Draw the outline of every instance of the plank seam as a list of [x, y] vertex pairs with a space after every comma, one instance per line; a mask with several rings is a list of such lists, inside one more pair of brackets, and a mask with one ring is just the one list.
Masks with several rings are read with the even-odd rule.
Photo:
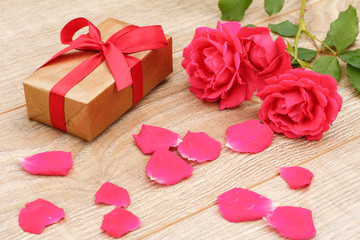
[[2, 112], [0, 112], [0, 115], [2, 115], [13, 111], [26, 106], [26, 104], [22, 104], [22, 105], [17, 106], [10, 109], [6, 110]]
[[[270, 17], [266, 19], [260, 21], [256, 23], [255, 24], [255, 25], [259, 25], [260, 24], [269, 21], [271, 18], [271, 20], [282, 17], [288, 15], [288, 14], [293, 12], [298, 11], [301, 9], [299, 8], [295, 8], [297, 9], [290, 10], [284, 13], [276, 15], [277, 16]], [[11, 108], [2, 112], [0, 112], [0, 115], [2, 115], [13, 111], [26, 106], [26, 104], [24, 104], [19, 106]], [[319, 1], [312, 3], [308, 4], [307, 7], [308, 8], [312, 6], [316, 5], [326, 0], [319, 0]], [[182, 49], [178, 49], [180, 50], [176, 50], [173, 52], [173, 56], [177, 54], [182, 51], [184, 50]]]
[[[143, 239], [163, 230], [176, 224], [187, 219], [200, 213], [214, 206], [216, 206], [216, 202], [212, 202], [207, 205], [206, 206], [191, 213], [172, 222], [158, 229], [154, 230], [153, 231], [138, 238], [136, 239]], [[360, 135], [358, 135], [341, 143], [335, 146], [328, 149], [321, 153], [319, 153], [310, 158], [299, 163], [293, 166], [299, 166], [309, 162], [321, 156], [333, 151], [350, 142], [356, 140], [360, 138]], [[276, 173], [246, 188], [247, 189], [251, 189], [262, 184], [267, 182], [273, 179], [278, 176], [279, 176], [279, 173]]]

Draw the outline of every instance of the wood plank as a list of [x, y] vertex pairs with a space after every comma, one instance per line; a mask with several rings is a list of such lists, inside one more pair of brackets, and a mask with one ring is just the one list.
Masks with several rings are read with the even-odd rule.
[[[121, 118], [94, 141], [90, 143], [27, 119], [25, 109], [22, 108], [0, 115], [0, 121], [3, 127], [0, 132], [0, 180], [3, 184], [0, 190], [0, 229], [0, 236], [11, 239], [21, 239], [54, 238], [65, 239], [102, 238], [106, 236], [99, 228], [104, 214], [110, 211], [111, 207], [93, 205], [93, 196], [101, 184], [108, 180], [128, 189], [132, 200], [129, 209], [139, 216], [143, 223], [141, 229], [127, 235], [128, 239], [144, 236], [170, 223], [186, 217], [212, 202], [215, 197], [226, 189], [239, 185], [247, 187], [273, 176], [284, 162], [292, 165], [317, 156], [360, 134], [358, 129], [360, 109], [358, 105], [359, 96], [342, 75], [339, 91], [344, 98], [343, 108], [333, 126], [320, 142], [308, 142], [303, 139], [297, 140], [290, 140], [280, 136], [276, 136], [272, 145], [263, 153], [251, 155], [234, 153], [224, 147], [221, 157], [213, 162], [194, 166], [195, 170], [192, 177], [177, 185], [169, 187], [163, 187], [149, 181], [145, 174], [145, 167], [149, 157], [142, 155], [133, 142], [131, 134], [139, 131], [142, 123], [165, 127], [177, 132], [184, 136], [188, 130], [195, 131], [204, 131], [224, 144], [224, 134], [228, 126], [256, 117], [260, 105], [248, 102], [233, 110], [219, 111], [219, 105], [202, 102], [187, 90], [189, 86], [186, 76], [180, 65], [182, 59], [180, 51], [174, 55], [175, 72], [166, 82], [162, 84], [140, 102], [127, 114]], [[64, 208], [67, 214], [66, 220], [47, 228], [41, 236], [34, 236], [22, 232], [17, 223], [17, 214], [24, 204], [38, 197], [45, 198]], [[24, 156], [47, 150], [57, 150], [72, 151], [75, 162], [74, 168], [66, 178], [30, 176], [23, 171], [17, 160], [18, 156]], [[314, 21], [311, 25], [320, 23]]]
[[[111, 209], [103, 206], [93, 206], [93, 195], [101, 184], [109, 180], [129, 190], [132, 200], [130, 209], [142, 219], [143, 225], [141, 230], [130, 233], [128, 237], [140, 237], [154, 231], [160, 227], [186, 216], [212, 202], [215, 197], [226, 189], [237, 186], [247, 187], [257, 182], [262, 181], [276, 174], [277, 168], [285, 163], [297, 164], [324, 151], [329, 151], [340, 143], [360, 134], [358, 127], [360, 123], [358, 102], [360, 96], [343, 80], [339, 87], [344, 100], [343, 108], [333, 126], [321, 141], [308, 142], [303, 139], [291, 140], [279, 135], [275, 137], [271, 146], [264, 152], [257, 154], [237, 154], [224, 147], [220, 158], [213, 162], [194, 166], [195, 170], [192, 177], [175, 186], [163, 187], [149, 181], [145, 174], [145, 167], [149, 157], [142, 154], [134, 144], [131, 134], [139, 131], [142, 123], [166, 127], [184, 136], [188, 130], [195, 131], [205, 131], [224, 145], [224, 134], [228, 126], [256, 117], [259, 105], [249, 102], [234, 110], [218, 111], [218, 104], [203, 103], [187, 91], [175, 91], [175, 86], [186, 86], [184, 77], [171, 76], [181, 82], [171, 81], [160, 86], [143, 100], [131, 111], [114, 124], [93, 142], [89, 144], [78, 138], [29, 120], [25, 117], [25, 109], [20, 109], [1, 116], [0, 121], [3, 125], [0, 139], [1, 147], [0, 168], [2, 173], [0, 180], [3, 184], [0, 190], [0, 202], [3, 207], [0, 217], [5, 223], [6, 231], [0, 233], [12, 239], [21, 239], [30, 235], [22, 232], [17, 225], [17, 214], [24, 204], [39, 197], [49, 200], [65, 208], [68, 217], [64, 222], [48, 228], [41, 237], [61, 237], [67, 235], [94, 238], [101, 235], [100, 225], [102, 216]], [[24, 156], [47, 150], [57, 150], [72, 151], [75, 162], [74, 168], [66, 178], [30, 176], [23, 171], [17, 160], [18, 156]], [[179, 71], [179, 76], [184, 73]]]
[[[2, 55], [0, 59], [0, 63], [3, 67], [0, 81], [0, 113], [6, 112], [12, 109], [25, 104], [22, 81], [57, 52], [63, 48], [59, 41], [59, 35], [64, 24], [74, 18], [81, 16], [87, 18], [97, 25], [110, 16], [117, 19], [141, 26], [146, 25], [159, 24], [163, 26], [165, 32], [173, 36], [174, 46], [174, 52], [179, 52], [191, 41], [195, 28], [199, 26], [215, 27], [221, 16], [217, 6], [217, 0], [203, 0], [199, 1], [185, 0], [177, 2], [170, 0], [166, 1], [160, 0], [153, 1], [137, 0], [135, 5], [134, 0], [110, 0], [100, 4], [98, 1], [83, 0], [79, 1], [60, 1], [50, 0], [45, 3], [29, 1], [13, 0], [15, 1], [0, 1], [0, 9], [4, 9], [0, 23], [1, 32], [0, 37]], [[256, 0], [246, 13], [246, 22], [255, 22], [267, 20], [269, 18], [263, 10], [263, 0]], [[299, 4], [295, 1], [287, 1], [281, 14], [300, 8]], [[324, 0], [311, 0], [308, 4], [315, 4]]]
[[[281, 206], [294, 206], [307, 208], [312, 210], [313, 213], [314, 223], [318, 233], [314, 239], [357, 239], [360, 235], [360, 228], [358, 227], [360, 223], [360, 187], [359, 176], [360, 168], [359, 153], [354, 151], [360, 144], [360, 137], [337, 149], [301, 165], [314, 173], [314, 178], [310, 187], [298, 190], [291, 190], [280, 176], [278, 176], [250, 189], [269, 198], [276, 202]], [[168, 228], [162, 230], [151, 235], [144, 239], [176, 239], [179, 235], [183, 239], [231, 239], [235, 237], [238, 239], [284, 239], [263, 220], [238, 223], [231, 223], [225, 220], [221, 215], [215, 202], [213, 206]], [[287, 162], [283, 166], [292, 166], [292, 164]], [[223, 190], [225, 191], [232, 188], [229, 186]], [[237, 187], [243, 187], [240, 183]], [[212, 201], [217, 201], [215, 197]]]

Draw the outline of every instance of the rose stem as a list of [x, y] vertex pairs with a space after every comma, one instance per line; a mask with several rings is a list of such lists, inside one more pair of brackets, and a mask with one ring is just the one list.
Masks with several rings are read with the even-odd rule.
[[301, 9], [300, 13], [299, 24], [297, 33], [295, 37], [294, 46], [294, 53], [297, 58], [298, 55], [298, 44], [299, 38], [303, 29], [304, 29], [304, 16], [305, 10], [306, 0], [302, 0]]

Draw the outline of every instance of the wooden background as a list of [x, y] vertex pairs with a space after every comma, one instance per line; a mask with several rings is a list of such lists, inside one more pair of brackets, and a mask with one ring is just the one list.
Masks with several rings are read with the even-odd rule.
[[[141, 153], [134, 143], [131, 134], [138, 133], [143, 123], [167, 128], [184, 136], [188, 130], [203, 131], [224, 144], [226, 127], [257, 117], [260, 101], [244, 102], [236, 109], [219, 111], [219, 103], [205, 103], [198, 99], [190, 91], [187, 76], [181, 66], [182, 50], [192, 39], [195, 28], [201, 26], [215, 27], [221, 16], [217, 6], [217, 0], [108, 0], [104, 1], [86, 0], [47, 1], [27, 0], [0, 0], [0, 64], [1, 68], [0, 89], [0, 239], [110, 239], [100, 228], [103, 215], [111, 211], [114, 207], [94, 204], [94, 194], [106, 180], [128, 189], [132, 202], [128, 208], [142, 220], [141, 228], [126, 235], [123, 239], [283, 239], [262, 220], [243, 223], [230, 223], [222, 218], [215, 203], [217, 195], [234, 187], [249, 188], [272, 199], [281, 205], [301, 206], [312, 210], [317, 233], [316, 239], [360, 239], [360, 157], [359, 153], [360, 137], [360, 96], [349, 83], [344, 73], [337, 88], [344, 100], [343, 107], [332, 127], [320, 141], [309, 142], [304, 139], [291, 140], [276, 134], [270, 147], [260, 154], [239, 154], [223, 147], [220, 158], [212, 162], [195, 165], [193, 175], [179, 184], [167, 187], [151, 182], [145, 174], [145, 167], [149, 158]], [[82, 15], [97, 25], [108, 17], [114, 18], [138, 25], [161, 24], [167, 34], [172, 35], [174, 40], [174, 73], [91, 143], [39, 123], [27, 119], [22, 81], [54, 54], [63, 48], [59, 41], [59, 34], [63, 26], [72, 19]], [[18, 224], [18, 213], [25, 204], [38, 198], [44, 198], [65, 209], [66, 218], [60, 222], [46, 228], [41, 235], [33, 235], [22, 231]], [[51, 150], [72, 151], [75, 166], [66, 177], [34, 176], [24, 172], [17, 158]], [[360, 0], [308, 0], [305, 18], [309, 30], [323, 40], [330, 24], [351, 2], [360, 14]], [[270, 19], [263, 10], [263, 0], [255, 0], [240, 23], [245, 24], [251, 23], [261, 26], [286, 20], [297, 22], [301, 1], [287, 0], [282, 11]], [[315, 175], [311, 188], [292, 191], [278, 175], [278, 167], [299, 165], [310, 169]], [[300, 39], [304, 46], [312, 47], [305, 39]], [[354, 49], [360, 47], [359, 37]]]

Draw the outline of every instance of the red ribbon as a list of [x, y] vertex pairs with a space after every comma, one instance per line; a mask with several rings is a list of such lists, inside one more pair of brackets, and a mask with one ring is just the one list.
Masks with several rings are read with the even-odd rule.
[[[113, 76], [118, 91], [119, 91], [133, 84], [133, 105], [143, 97], [143, 85], [141, 61], [138, 59], [127, 54], [148, 50], [161, 48], [167, 45], [167, 40], [164, 34], [161, 26], [155, 26], [139, 27], [132, 25], [125, 27], [111, 36], [105, 43], [101, 40], [101, 36], [100, 32], [91, 22], [84, 18], [77, 18], [65, 25], [61, 32], [61, 43], [71, 45], [58, 53], [45, 63], [42, 67], [61, 55], [73, 49], [97, 51], [98, 52], [80, 64], [54, 85], [50, 92], [49, 97], [50, 118], [52, 126], [62, 130], [66, 131], [65, 115], [64, 108], [65, 96], [67, 92], [95, 69], [105, 60]], [[73, 41], [74, 34], [83, 27], [89, 27], [89, 33], [81, 35]]]

